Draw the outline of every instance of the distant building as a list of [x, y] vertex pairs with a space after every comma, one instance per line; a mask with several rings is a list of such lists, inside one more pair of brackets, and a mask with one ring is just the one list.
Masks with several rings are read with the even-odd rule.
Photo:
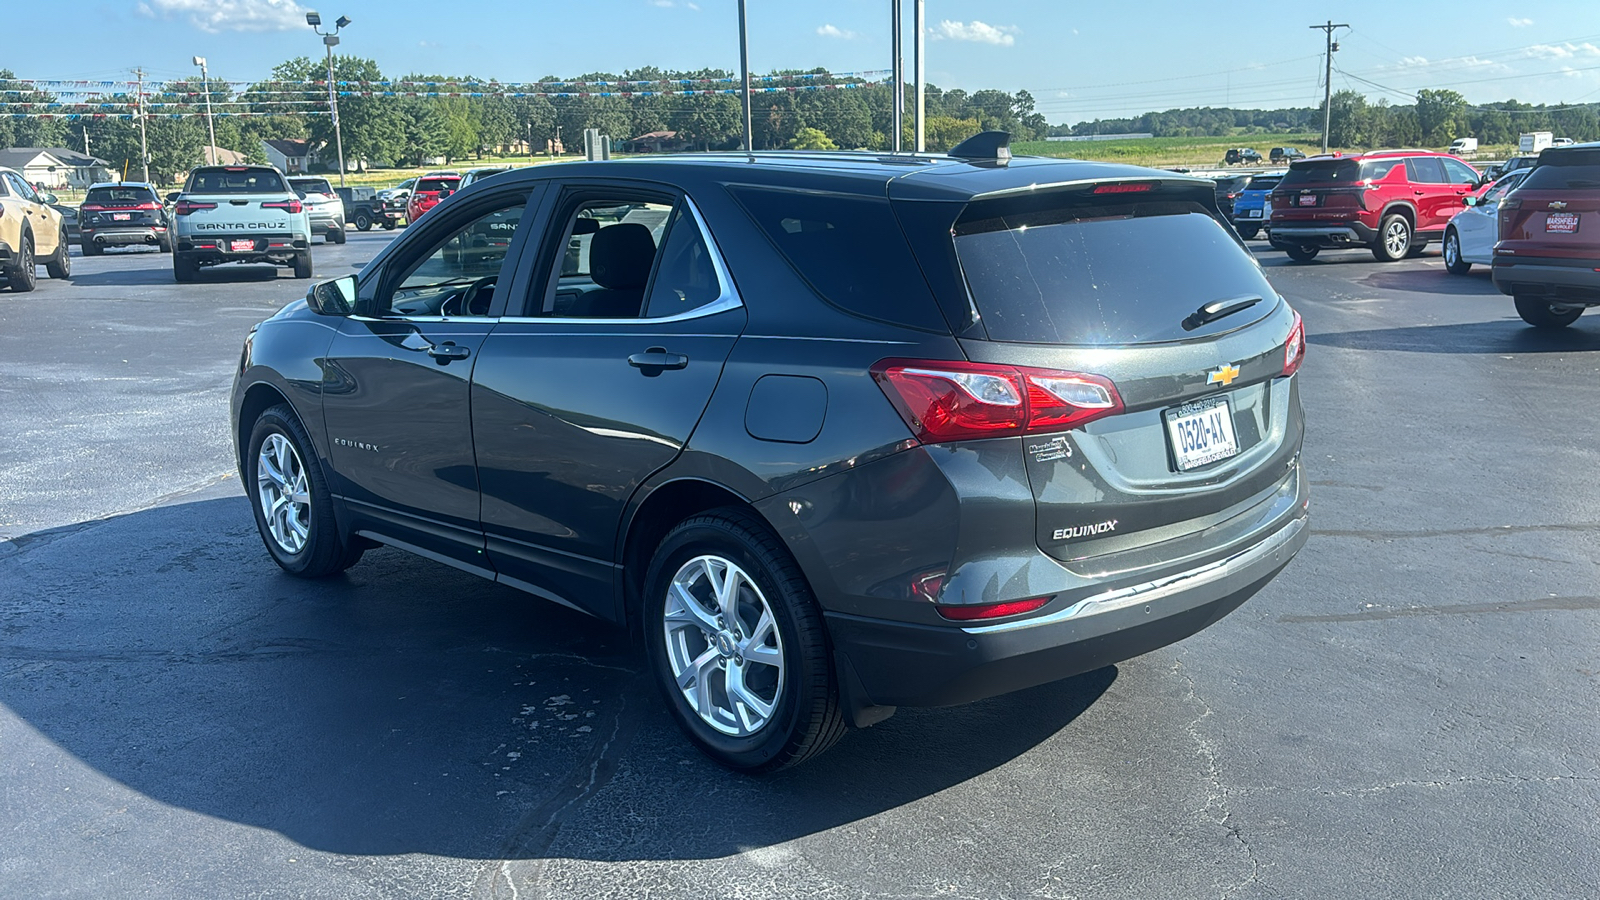
[[623, 152], [642, 153], [679, 152], [689, 149], [689, 141], [679, 139], [679, 133], [675, 131], [657, 131], [642, 135], [623, 142]]
[[311, 167], [319, 162], [317, 153], [311, 142], [306, 140], [266, 139], [261, 142], [270, 164], [286, 174], [304, 174], [310, 171]]
[[244, 153], [220, 147], [202, 148], [200, 159], [205, 162], [214, 159], [216, 165], [243, 165], [248, 164], [248, 156]]
[[11, 148], [0, 150], [0, 165], [20, 172], [30, 184], [41, 185], [48, 189], [85, 188], [95, 183], [120, 181], [120, 177], [106, 161], [64, 148]]

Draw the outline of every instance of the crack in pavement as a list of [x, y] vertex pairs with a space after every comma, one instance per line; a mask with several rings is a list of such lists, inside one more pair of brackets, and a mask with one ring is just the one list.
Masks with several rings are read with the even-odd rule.
[[1211, 707], [1199, 696], [1194, 679], [1185, 672], [1181, 660], [1174, 660], [1172, 672], [1184, 680], [1188, 689], [1187, 699], [1202, 711], [1184, 727], [1196, 746], [1199, 754], [1205, 761], [1205, 774], [1211, 785], [1205, 806], [1199, 812], [1213, 818], [1242, 849], [1252, 869], [1247, 878], [1225, 890], [1220, 896], [1225, 900], [1251, 884], [1259, 884], [1261, 866], [1253, 848], [1238, 825], [1232, 823], [1233, 815], [1229, 802], [1230, 789], [1223, 783], [1217, 754], [1212, 744], [1201, 732], [1200, 723], [1213, 714]]
[[1280, 623], [1337, 623], [1377, 621], [1400, 618], [1452, 615], [1471, 615], [1497, 613], [1514, 613], [1544, 611], [1572, 611], [1600, 609], [1600, 596], [1537, 597], [1525, 600], [1491, 602], [1487, 603], [1408, 607], [1393, 609], [1374, 609], [1357, 613], [1317, 615], [1289, 615], [1278, 617]]
[[1493, 537], [1554, 532], [1563, 533], [1600, 533], [1600, 524], [1590, 523], [1567, 523], [1561, 524], [1506, 525], [1468, 528], [1408, 530], [1350, 529], [1326, 529], [1313, 527], [1312, 534], [1319, 536], [1387, 540], [1463, 536], [1488, 536]]

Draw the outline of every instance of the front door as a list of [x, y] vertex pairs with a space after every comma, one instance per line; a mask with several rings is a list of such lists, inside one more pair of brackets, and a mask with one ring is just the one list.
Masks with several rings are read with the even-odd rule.
[[323, 408], [338, 492], [344, 500], [354, 530], [482, 574], [493, 574], [484, 558], [469, 399], [472, 371], [501, 306], [495, 299], [503, 277], [509, 290], [529, 191], [525, 188], [486, 197], [428, 222], [420, 232], [406, 235], [406, 244], [362, 281], [358, 315], [343, 320], [324, 363]]
[[609, 619], [618, 618], [612, 591], [618, 563], [615, 552], [623, 507], [642, 481], [677, 457], [706, 407], [726, 359], [745, 322], [745, 314], [711, 238], [689, 201], [670, 192], [569, 185], [555, 207], [522, 316], [506, 318], [482, 346], [475, 371], [471, 402], [487, 552], [502, 581]]

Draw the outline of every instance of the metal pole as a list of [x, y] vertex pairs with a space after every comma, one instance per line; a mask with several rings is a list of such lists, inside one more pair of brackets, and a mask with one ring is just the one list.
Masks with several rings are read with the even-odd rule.
[[901, 0], [891, 0], [892, 54], [892, 67], [891, 82], [893, 90], [892, 105], [892, 129], [891, 150], [898, 153], [902, 148], [903, 114], [903, 83], [901, 17]]
[[342, 145], [342, 133], [337, 104], [337, 95], [334, 82], [332, 55], [332, 49], [340, 40], [335, 36], [330, 35], [323, 37], [327, 53], [328, 86], [330, 103], [330, 111], [335, 131], [340, 183], [340, 187], [345, 187], [345, 163]]
[[739, 0], [738, 7], [740, 58], [742, 78], [743, 146], [747, 152], [753, 151], [753, 122], [751, 96], [751, 83], [748, 59], [748, 38], [745, 0]]
[[142, 69], [135, 69], [138, 80], [137, 108], [138, 112], [141, 144], [141, 159], [143, 167], [143, 177], [146, 184], [150, 183], [149, 166], [149, 156], [147, 146], [146, 119], [143, 101], [143, 90], [142, 86], [143, 76]]
[[915, 0], [914, 13], [915, 38], [914, 43], [914, 56], [916, 91], [915, 120], [915, 150], [920, 153], [926, 151], [925, 136], [925, 49], [924, 43], [925, 21], [925, 0]]
[[1323, 25], [1314, 25], [1308, 27], [1325, 31], [1325, 76], [1324, 127], [1322, 135], [1322, 153], [1326, 154], [1329, 150], [1331, 122], [1331, 54], [1335, 51], [1335, 46], [1331, 39], [1332, 32], [1337, 28], [1350, 26], [1344, 23], [1334, 24], [1330, 19]]
[[201, 58], [200, 65], [202, 69], [203, 90], [205, 94], [206, 113], [209, 141], [207, 152], [209, 164], [216, 165], [216, 143], [207, 67], [206, 58]]

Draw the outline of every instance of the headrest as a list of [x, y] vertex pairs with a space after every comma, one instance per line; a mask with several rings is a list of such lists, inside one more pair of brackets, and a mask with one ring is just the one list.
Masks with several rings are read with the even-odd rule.
[[656, 249], [654, 239], [646, 226], [638, 223], [621, 223], [602, 228], [594, 235], [590, 248], [590, 272], [595, 283], [606, 289], [642, 289], [648, 280]]

